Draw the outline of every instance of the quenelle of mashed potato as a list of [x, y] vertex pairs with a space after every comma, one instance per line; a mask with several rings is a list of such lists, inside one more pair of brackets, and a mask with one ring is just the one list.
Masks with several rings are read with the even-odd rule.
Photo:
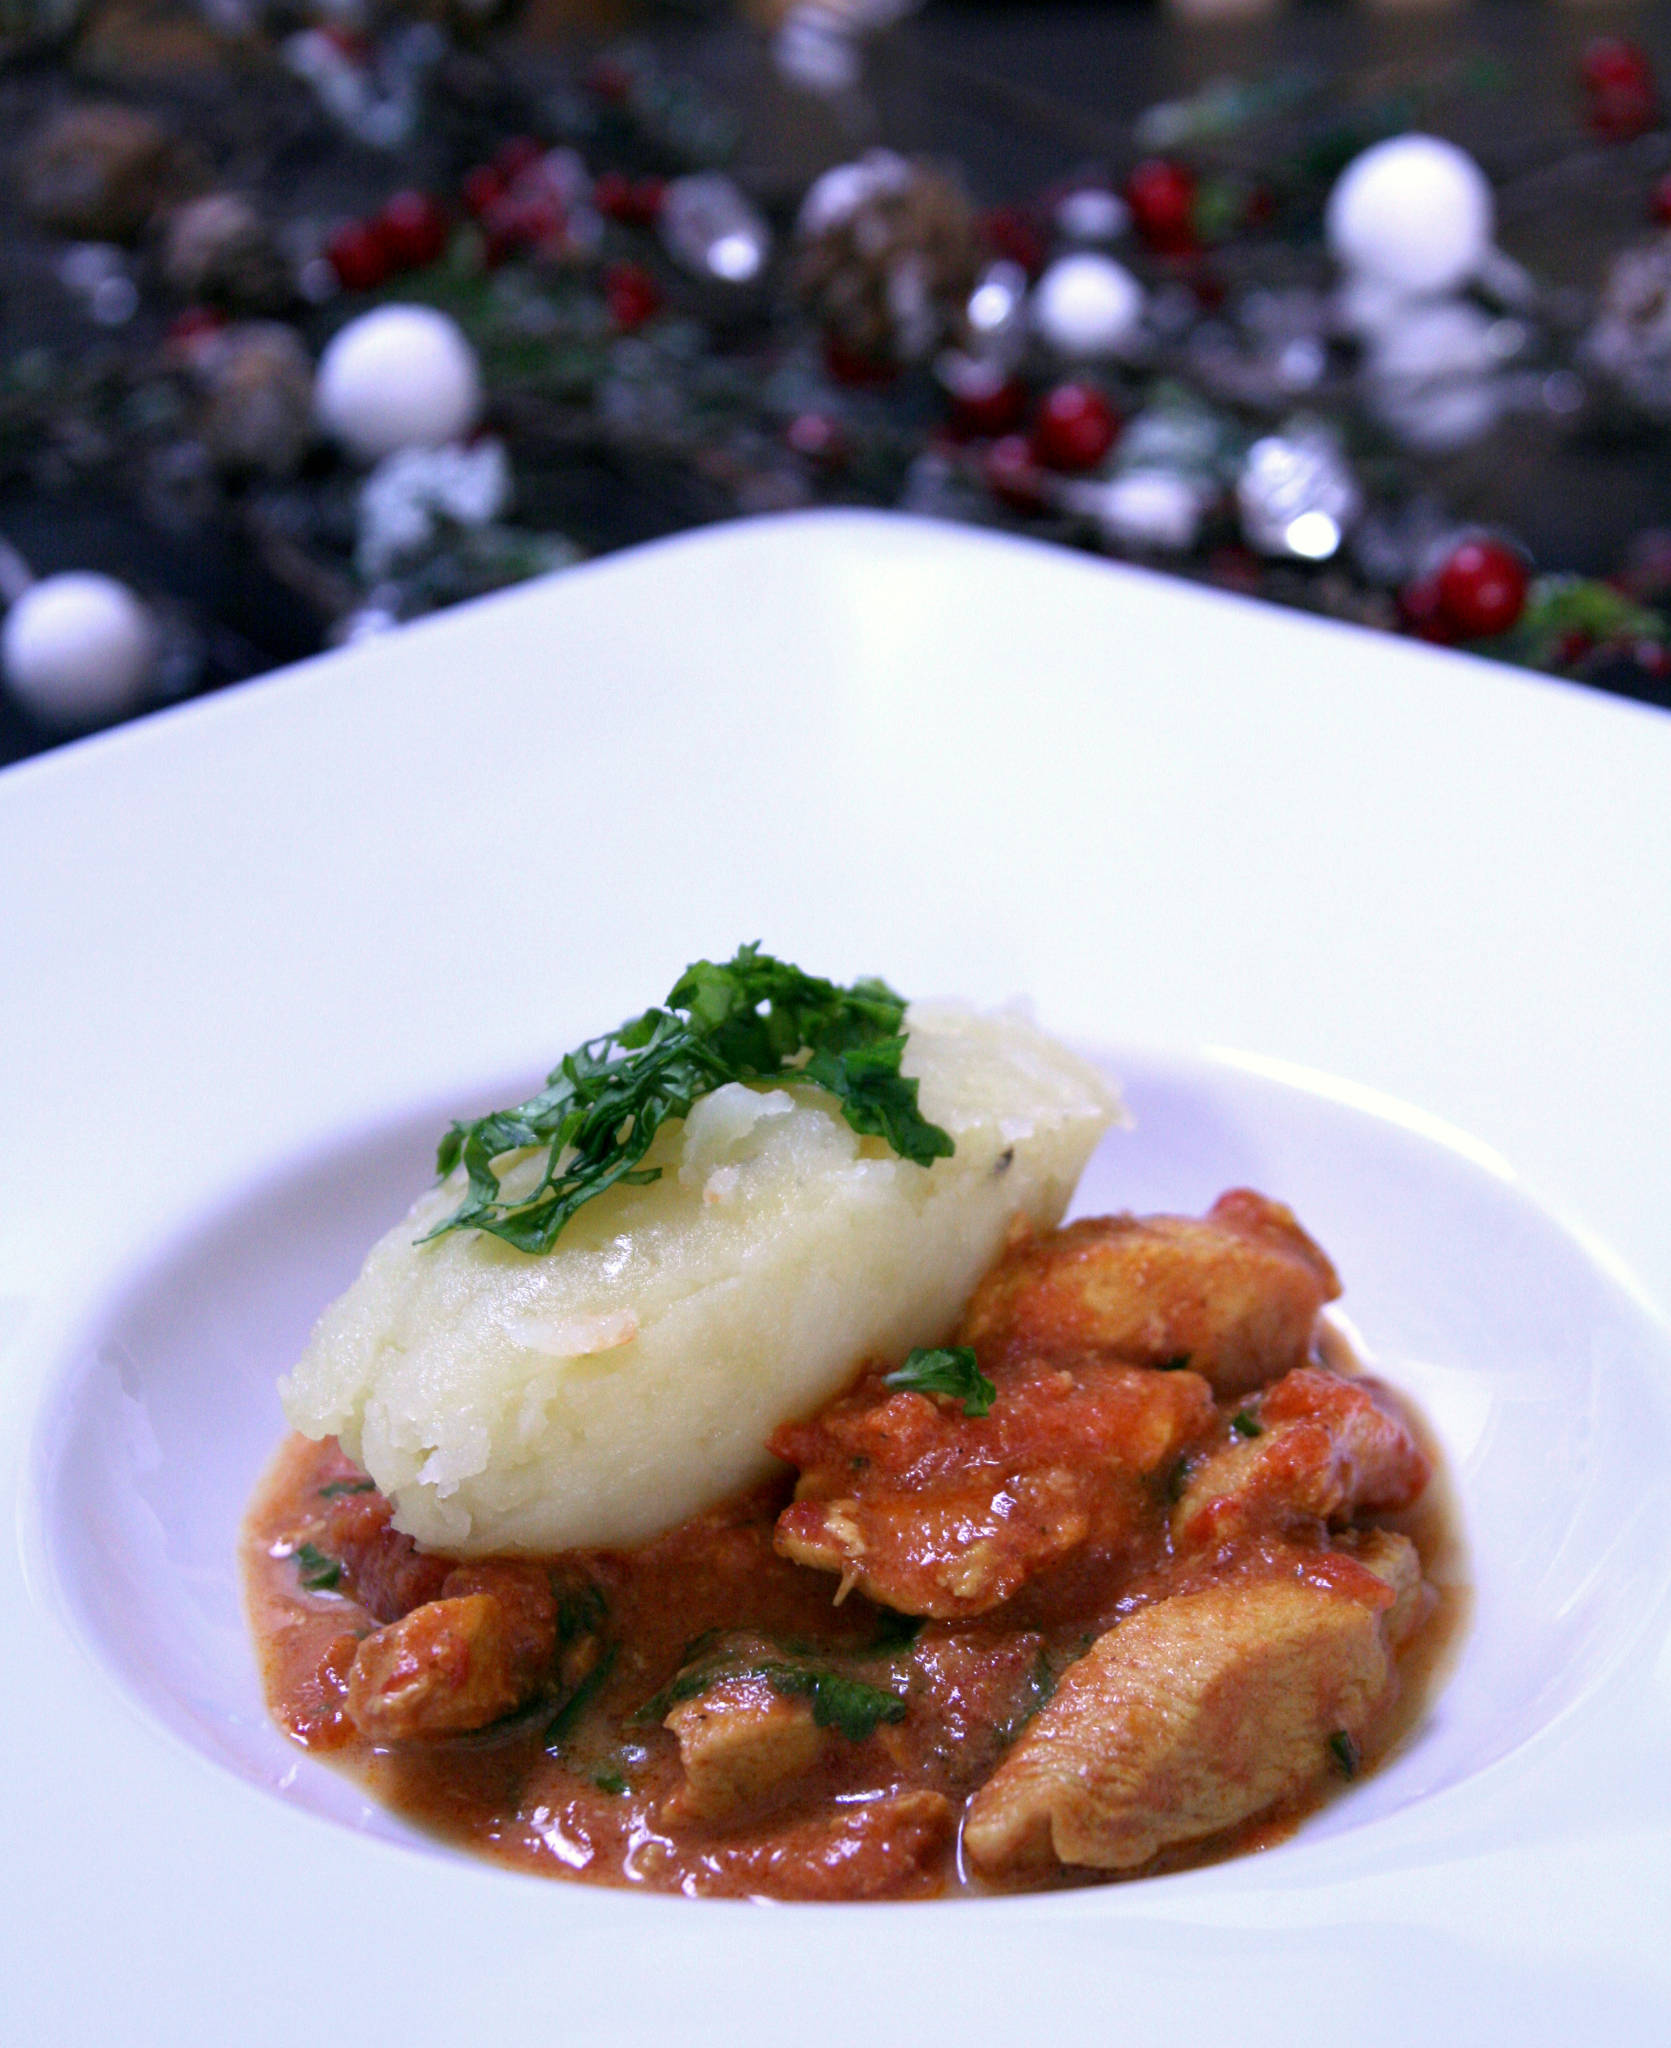
[[[334, 1435], [395, 1504], [397, 1525], [429, 1547], [467, 1556], [635, 1543], [725, 1498], [772, 1469], [762, 1445], [778, 1425], [817, 1410], [869, 1360], [899, 1361], [911, 1347], [941, 1342], [1019, 1216], [1043, 1230], [1059, 1221], [1087, 1158], [1120, 1109], [1108, 1080], [1019, 1014], [926, 1004], [909, 1009], [903, 1072], [918, 1079], [921, 1111], [955, 1140], [953, 1155], [919, 1166], [848, 1127], [835, 1098], [809, 1085], [731, 1082], [697, 1099], [687, 1116], [660, 1129], [645, 1162], [662, 1170], [653, 1183], [614, 1186], [575, 1214], [550, 1252], [528, 1253], [473, 1228], [418, 1242], [461, 1202], [462, 1169], [441, 1183], [374, 1247], [358, 1279], [326, 1313], [281, 1393], [291, 1424], [311, 1437]], [[508, 1194], [540, 1168], [532, 1159], [504, 1174]]]

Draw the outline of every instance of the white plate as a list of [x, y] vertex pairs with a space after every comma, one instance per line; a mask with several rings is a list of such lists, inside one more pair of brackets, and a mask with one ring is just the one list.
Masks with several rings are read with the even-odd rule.
[[[285, 2043], [318, 2033], [422, 2045], [521, 2038], [695, 2044], [1217, 2039], [1659, 2040], [1671, 2005], [1671, 1333], [1671, 720], [1467, 661], [1023, 545], [899, 520], [824, 515], [716, 530], [606, 562], [49, 757], [0, 778], [0, 1045], [11, 1168], [0, 1196], [0, 1470], [15, 1538], [1, 1558], [5, 2037], [30, 2042]], [[1455, 1680], [1409, 1751], [1273, 1853], [1161, 1881], [987, 1904], [777, 1910], [632, 1897], [495, 1873], [412, 1837], [280, 1741], [261, 1715], [230, 1573], [240, 1503], [280, 1427], [270, 1380], [419, 1177], [439, 1122], [542, 1070], [557, 1051], [660, 995], [687, 959], [753, 936], [818, 970], [997, 1000], [1017, 991], [1125, 1071], [1140, 1126], [1101, 1152], [1081, 1206], [1199, 1204], [1241, 1179], [1292, 1199], [1346, 1272], [1348, 1310], [1383, 1368], [1425, 1399], [1451, 1450], [1475, 1553], [1479, 1616]]]

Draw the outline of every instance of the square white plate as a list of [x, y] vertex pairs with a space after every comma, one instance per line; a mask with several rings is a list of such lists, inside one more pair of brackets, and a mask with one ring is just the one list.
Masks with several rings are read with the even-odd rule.
[[[275, 2044], [318, 2033], [422, 2045], [525, 2038], [631, 2043], [1227, 2039], [1658, 2041], [1671, 2010], [1671, 1334], [1671, 719], [1470, 661], [1015, 542], [884, 517], [828, 515], [717, 529], [569, 573], [0, 776], [0, 1101], [12, 1164], [0, 1194], [0, 1612], [7, 2040]], [[1238, 1179], [1292, 1199], [1346, 1272], [1348, 1309], [1383, 1369], [1419, 1393], [1448, 1443], [1474, 1548], [1479, 1616], [1453, 1683], [1408, 1752], [1275, 1852], [1167, 1880], [981, 1904], [777, 1910], [643, 1898], [495, 1873], [414, 1839], [283, 1743], [261, 1715], [231, 1581], [237, 1514], [281, 1422], [268, 1389], [325, 1299], [419, 1182], [437, 1129], [663, 993], [687, 960], [752, 937], [822, 973], [880, 972], [911, 993], [1026, 994], [1055, 1029], [1111, 1052], [1140, 1122], [1100, 1154], [1080, 1207], [1200, 1205]]]

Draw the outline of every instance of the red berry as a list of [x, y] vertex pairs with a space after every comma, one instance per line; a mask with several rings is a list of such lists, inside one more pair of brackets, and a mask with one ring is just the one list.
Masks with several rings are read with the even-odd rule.
[[496, 268], [511, 257], [524, 252], [547, 252], [560, 248], [565, 240], [566, 215], [560, 204], [548, 195], [525, 198], [505, 192], [485, 210], [480, 223], [483, 233], [482, 261], [489, 268]]
[[1656, 84], [1651, 63], [1639, 46], [1619, 38], [1599, 37], [1587, 44], [1581, 63], [1581, 76], [1588, 98], [1589, 125], [1603, 139], [1621, 141], [1634, 138], [1655, 125], [1658, 113]]
[[1437, 575], [1430, 575], [1409, 583], [1399, 594], [1398, 603], [1400, 615], [1407, 630], [1416, 637], [1438, 644], [1451, 644], [1457, 637], [1456, 630], [1443, 609]]
[[1018, 264], [1032, 278], [1038, 277], [1044, 268], [1047, 252], [1045, 240], [1033, 218], [1019, 207], [1003, 206], [988, 210], [980, 219], [980, 229], [987, 244], [995, 254]]
[[433, 197], [419, 190], [402, 190], [386, 201], [376, 225], [392, 263], [399, 269], [418, 269], [434, 263], [444, 254], [447, 242], [447, 219], [441, 207]]
[[1027, 390], [1019, 379], [994, 371], [983, 371], [962, 377], [952, 389], [951, 425], [954, 435], [964, 438], [986, 438], [1006, 434], [1020, 426], [1026, 409]]
[[608, 218], [627, 225], [652, 227], [660, 214], [665, 194], [665, 181], [658, 177], [648, 176], [635, 180], [618, 171], [608, 171], [598, 176], [593, 188], [593, 201], [598, 211]]
[[218, 308], [194, 303], [184, 308], [170, 320], [166, 333], [168, 344], [188, 351], [228, 325], [228, 316]]
[[1671, 227], [1671, 173], [1667, 173], [1658, 180], [1650, 196], [1650, 211], [1652, 218], [1662, 225]]
[[1023, 512], [1038, 512], [1047, 502], [1047, 481], [1039, 466], [1031, 440], [1026, 435], [1014, 434], [995, 441], [987, 451], [982, 466], [987, 487], [998, 500], [1012, 509]]
[[895, 382], [899, 374], [898, 366], [888, 359], [864, 354], [835, 337], [827, 336], [824, 343], [824, 357], [826, 370], [836, 381], [855, 388], [882, 388]]
[[351, 222], [339, 229], [326, 244], [325, 254], [344, 290], [365, 291], [375, 289], [386, 281], [391, 271], [390, 254], [376, 222]]
[[506, 182], [492, 165], [480, 164], [467, 171], [461, 182], [460, 191], [465, 208], [474, 218], [480, 218], [494, 202], [502, 196]]
[[624, 333], [634, 332], [654, 316], [662, 306], [662, 293], [654, 276], [641, 265], [628, 261], [619, 261], [608, 264], [604, 277], [605, 302], [612, 322], [617, 330]]
[[586, 77], [587, 88], [598, 98], [607, 104], [616, 105], [624, 103], [631, 96], [633, 80], [629, 67], [619, 59], [602, 58], [593, 65]]
[[1441, 567], [1437, 579], [1438, 607], [1459, 636], [1471, 639], [1507, 632], [1522, 613], [1528, 589], [1528, 573], [1523, 559], [1503, 543], [1487, 539], [1470, 539], [1460, 544]]
[[632, 197], [632, 181], [625, 173], [611, 170], [600, 173], [594, 181], [592, 196], [597, 211], [607, 218], [625, 222], [631, 217]]
[[375, 55], [373, 44], [365, 33], [342, 25], [326, 23], [318, 32], [346, 60], [360, 69], [369, 66]]
[[1215, 586], [1246, 595], [1257, 595], [1263, 586], [1264, 572], [1260, 559], [1248, 548], [1238, 543], [1228, 543], [1212, 548], [1206, 564], [1209, 577]]
[[831, 465], [839, 463], [845, 455], [845, 437], [840, 423], [825, 413], [807, 412], [798, 415], [790, 421], [784, 431], [784, 441], [791, 451], [811, 461]]
[[1160, 254], [1184, 254], [1196, 247], [1195, 211], [1197, 192], [1196, 174], [1185, 164], [1165, 159], [1148, 159], [1135, 166], [1128, 179], [1125, 194], [1137, 232], [1148, 248]]
[[1084, 471], [1096, 467], [1114, 443], [1119, 425], [1118, 417], [1102, 393], [1087, 383], [1066, 383], [1051, 390], [1042, 401], [1033, 426], [1032, 449], [1037, 462], [1057, 471]]
[[508, 139], [495, 153], [493, 165], [507, 187], [541, 160], [547, 152], [537, 139], [524, 135]]

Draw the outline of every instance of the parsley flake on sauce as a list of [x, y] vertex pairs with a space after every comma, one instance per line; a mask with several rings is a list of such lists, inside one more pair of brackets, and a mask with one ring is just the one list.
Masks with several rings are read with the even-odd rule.
[[944, 1395], [961, 1402], [967, 1416], [982, 1417], [990, 1411], [996, 1396], [996, 1386], [980, 1372], [975, 1351], [968, 1347], [913, 1348], [900, 1368], [884, 1377], [883, 1384], [889, 1388]]
[[[642, 1184], [660, 1178], [660, 1169], [640, 1164], [663, 1123], [685, 1118], [696, 1099], [728, 1083], [788, 1078], [833, 1094], [854, 1131], [883, 1138], [900, 1157], [924, 1166], [955, 1151], [952, 1137], [920, 1114], [917, 1081], [901, 1074], [906, 1001], [879, 979], [861, 979], [846, 989], [765, 954], [753, 943], [742, 945], [729, 962], [697, 961], [677, 980], [663, 1008], [655, 1008], [564, 1056], [539, 1094], [517, 1106], [451, 1127], [438, 1148], [437, 1171], [443, 1178], [462, 1162], [469, 1186], [460, 1207], [420, 1241], [457, 1229], [481, 1229], [528, 1253], [547, 1253], [576, 1211], [615, 1183]], [[506, 1200], [494, 1164], [508, 1154], [545, 1149], [545, 1171], [529, 1194]]]
[[328, 1555], [309, 1542], [304, 1542], [296, 1546], [293, 1556], [298, 1568], [300, 1585], [306, 1590], [331, 1590], [337, 1587], [342, 1575], [343, 1567], [340, 1561]]

